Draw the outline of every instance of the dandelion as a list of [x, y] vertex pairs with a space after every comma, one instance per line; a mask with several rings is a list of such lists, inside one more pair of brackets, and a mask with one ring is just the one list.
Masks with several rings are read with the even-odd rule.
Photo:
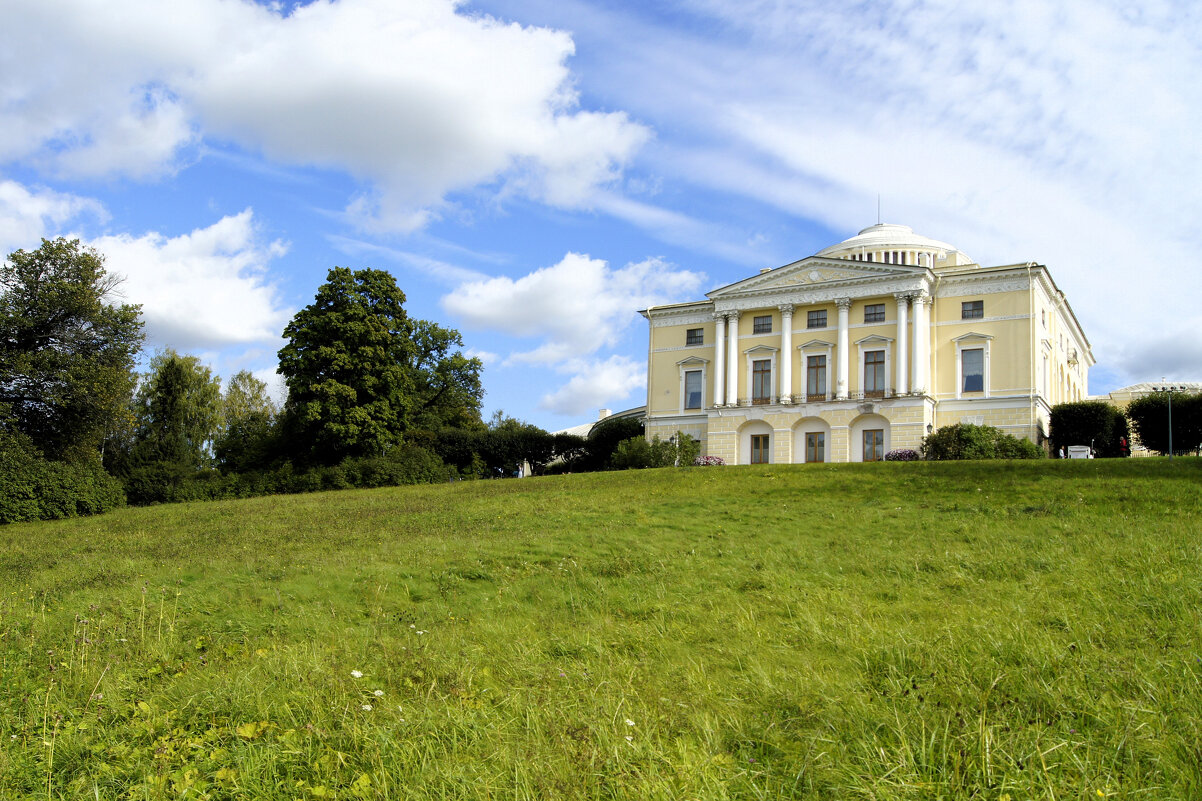
[[371, 704], [363, 704], [360, 708], [364, 711], [370, 712], [373, 708]]
[[360, 670], [352, 670], [350, 673], [351, 676], [356, 679], [362, 678], [363, 674]]
[[377, 690], [374, 690], [373, 695], [377, 697], [381, 697], [384, 695], [384, 691], [379, 689], [375, 689]]

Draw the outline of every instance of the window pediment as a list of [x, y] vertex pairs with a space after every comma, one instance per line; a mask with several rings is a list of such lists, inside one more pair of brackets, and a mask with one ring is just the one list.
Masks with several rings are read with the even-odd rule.
[[678, 367], [700, 367], [709, 363], [709, 360], [694, 356], [680, 360], [676, 363]]
[[969, 332], [953, 339], [952, 341], [958, 343], [975, 340], [978, 341], [984, 341], [991, 340], [995, 337], [991, 335], [983, 334], [975, 332]]
[[798, 350], [823, 350], [835, 347], [834, 343], [815, 339], [806, 342], [798, 346]]
[[871, 335], [855, 341], [855, 344], [862, 347], [877, 345], [881, 346], [890, 344], [894, 341], [893, 338], [886, 337], [879, 335]]
[[758, 355], [765, 356], [769, 356], [778, 352], [779, 348], [763, 345], [758, 345], [743, 351], [744, 355], [754, 356]]

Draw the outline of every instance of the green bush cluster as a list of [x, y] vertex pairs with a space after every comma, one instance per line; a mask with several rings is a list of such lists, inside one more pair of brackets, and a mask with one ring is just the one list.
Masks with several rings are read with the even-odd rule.
[[45, 519], [57, 519], [101, 513], [124, 505], [126, 500], [120, 482], [107, 474], [99, 464], [88, 462], [73, 463], [47, 460], [19, 436], [0, 430], [0, 523]]
[[671, 440], [661, 440], [657, 434], [649, 443], [644, 437], [633, 437], [619, 443], [612, 456], [612, 466], [617, 469], [634, 469], [679, 466], [692, 466], [700, 453], [700, 443], [689, 435], [679, 431]]
[[131, 504], [138, 505], [178, 502], [243, 498], [277, 494], [293, 494], [318, 491], [410, 485], [448, 481], [459, 478], [459, 472], [447, 465], [433, 452], [417, 446], [401, 446], [391, 450], [388, 455], [375, 457], [350, 457], [335, 465], [297, 469], [289, 462], [273, 469], [223, 474], [216, 470], [171, 474], [170, 465], [154, 464], [134, 469], [126, 479], [126, 490]]
[[1047, 455], [1037, 446], [1028, 440], [1009, 435], [994, 427], [961, 423], [941, 428], [924, 438], [922, 446], [922, 457], [927, 460], [1025, 459], [1037, 459]]

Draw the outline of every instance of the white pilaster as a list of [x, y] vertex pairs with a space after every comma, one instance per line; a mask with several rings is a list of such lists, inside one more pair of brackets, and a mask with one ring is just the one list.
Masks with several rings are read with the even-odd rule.
[[721, 407], [725, 402], [725, 337], [726, 319], [725, 314], [714, 313], [715, 325], [715, 340], [714, 344], [715, 350], [714, 397], [714, 406]]
[[836, 399], [847, 399], [849, 390], [848, 383], [849, 357], [849, 313], [851, 302], [850, 298], [843, 298], [836, 301], [838, 312], [837, 368]]
[[792, 402], [791, 392], [792, 382], [791, 371], [793, 356], [792, 347], [793, 305], [789, 304], [779, 306], [782, 317], [780, 378], [781, 382], [779, 390], [781, 404], [788, 404]]
[[896, 385], [898, 394], [905, 395], [909, 393], [908, 348], [907, 328], [909, 323], [908, 318], [909, 294], [899, 293], [895, 295], [897, 302], [897, 342]]
[[740, 312], [734, 311], [728, 313], [729, 323], [727, 335], [728, 343], [728, 363], [727, 367], [728, 379], [726, 401], [729, 406], [738, 406], [738, 400], [737, 384], [738, 380], [738, 349], [739, 333], [738, 324]]

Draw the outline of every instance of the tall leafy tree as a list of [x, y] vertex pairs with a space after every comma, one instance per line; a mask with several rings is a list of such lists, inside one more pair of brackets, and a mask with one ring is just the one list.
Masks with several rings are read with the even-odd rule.
[[403, 306], [406, 297], [387, 272], [367, 269], [355, 271], [338, 267], [330, 270], [313, 303], [298, 312], [283, 332], [288, 343], [279, 353], [281, 371], [290, 392], [284, 409], [290, 436], [306, 444], [309, 458], [331, 464], [349, 456], [379, 455], [400, 442], [414, 408], [414, 385], [410, 368], [415, 356], [410, 323]]
[[267, 468], [277, 455], [275, 428], [278, 409], [268, 390], [267, 384], [243, 369], [229, 379], [222, 401], [222, 426], [214, 441], [213, 450], [218, 463], [223, 469], [237, 472]]
[[432, 430], [442, 427], [481, 427], [480, 409], [484, 393], [481, 377], [482, 363], [478, 358], [468, 358], [459, 349], [463, 345], [460, 333], [425, 320], [411, 320], [411, 327], [414, 349], [409, 367], [413, 380], [415, 397], [414, 422], [416, 426]]
[[106, 272], [102, 255], [93, 249], [82, 247], [78, 240], [44, 240], [35, 251], [17, 250], [0, 266], [0, 424], [25, 434], [33, 445], [50, 459], [96, 459], [107, 430], [128, 413], [129, 399], [135, 383], [134, 362], [143, 340], [140, 306], [116, 302], [119, 278]]
[[182, 470], [197, 470], [211, 464], [210, 446], [222, 419], [220, 381], [196, 356], [179, 354], [167, 348], [152, 359], [149, 371], [140, 385], [134, 402], [135, 424], [134, 460], [141, 463], [157, 462], [177, 465]]
[[296, 314], [283, 333], [289, 342], [280, 352], [280, 370], [289, 389], [282, 420], [286, 438], [303, 445], [303, 457], [330, 464], [352, 456], [381, 455], [400, 443], [405, 432], [418, 427], [432, 431], [449, 426], [480, 425], [479, 411], [483, 390], [480, 379], [481, 361], [462, 355], [460, 334], [431, 322], [410, 318], [404, 310], [405, 296], [389, 273], [381, 270], [333, 268], [311, 304]]

